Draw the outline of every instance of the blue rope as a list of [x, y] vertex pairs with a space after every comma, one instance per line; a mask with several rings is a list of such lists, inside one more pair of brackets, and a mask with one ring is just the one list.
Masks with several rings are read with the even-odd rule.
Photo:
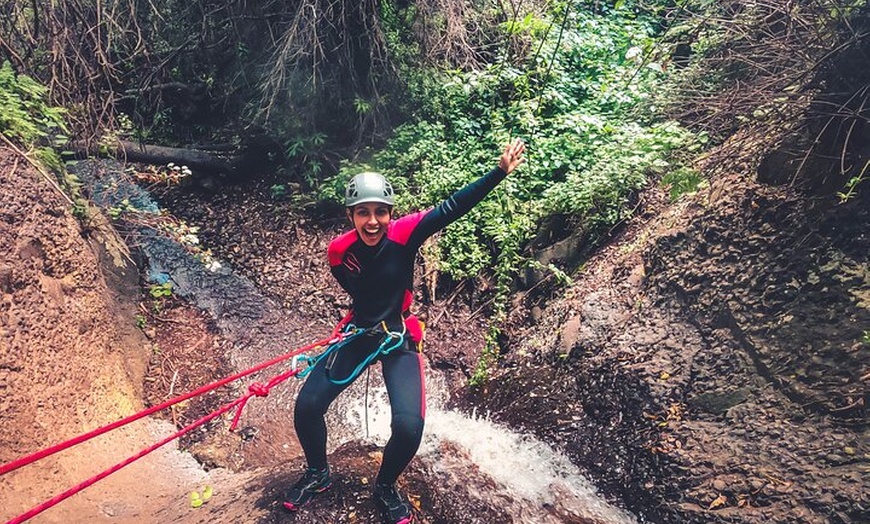
[[[330, 382], [337, 385], [345, 385], [354, 380], [377, 358], [381, 355], [386, 355], [401, 346], [404, 341], [404, 333], [387, 332], [387, 335], [377, 348], [364, 359], [350, 374], [347, 378], [339, 380], [334, 379], [327, 374], [327, 377]], [[389, 339], [395, 339], [396, 341], [393, 345], [387, 346]]]
[[[400, 333], [389, 331], [377, 348], [371, 353], [344, 379], [334, 379], [327, 374], [328, 380], [337, 385], [344, 385], [353, 381], [377, 358], [382, 355], [386, 355], [398, 348], [404, 343], [405, 333]], [[303, 355], [298, 358], [306, 362], [307, 367], [296, 374], [296, 378], [303, 378], [307, 376], [318, 362], [333, 353], [359, 336], [371, 330], [373, 328], [359, 328], [350, 323], [345, 331], [348, 335], [341, 340], [332, 344], [322, 353], [315, 357]]]
[[347, 335], [340, 340], [328, 346], [326, 350], [319, 355], [313, 357], [306, 355], [300, 355], [297, 360], [303, 360], [308, 366], [295, 375], [299, 379], [306, 377], [320, 360], [327, 357], [331, 353], [337, 350], [369, 330], [358, 328], [352, 324], [348, 324], [344, 331]]

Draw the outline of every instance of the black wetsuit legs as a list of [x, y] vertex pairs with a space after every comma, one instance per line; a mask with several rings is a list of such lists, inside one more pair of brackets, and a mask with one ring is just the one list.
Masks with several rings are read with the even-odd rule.
[[[390, 402], [392, 420], [391, 424], [392, 434], [385, 448], [382, 465], [377, 478], [378, 483], [393, 484], [416, 453], [422, 437], [425, 411], [425, 394], [421, 355], [409, 349], [415, 345], [407, 341], [403, 346], [380, 358], [383, 368], [383, 374]], [[309, 375], [299, 394], [295, 407], [294, 420], [297, 434], [309, 467], [323, 469], [327, 464], [326, 452], [327, 432], [324, 416], [329, 406], [350, 384], [338, 385], [330, 381], [329, 376], [338, 381], [344, 379], [378, 346], [380, 339], [364, 335], [340, 349], [327, 376], [326, 364], [328, 359], [319, 361]]]
[[382, 465], [377, 477], [377, 484], [393, 484], [417, 452], [422, 438], [425, 412], [425, 391], [423, 378], [422, 357], [420, 353], [404, 350], [391, 353], [382, 359], [383, 372], [391, 407], [391, 436], [385, 447]]

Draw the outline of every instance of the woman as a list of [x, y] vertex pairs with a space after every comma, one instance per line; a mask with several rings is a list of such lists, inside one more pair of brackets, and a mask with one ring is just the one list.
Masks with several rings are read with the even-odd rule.
[[360, 173], [349, 182], [346, 191], [346, 213], [354, 229], [332, 240], [327, 251], [332, 274], [353, 299], [350, 323], [366, 331], [315, 365], [298, 396], [294, 417], [296, 431], [306, 457], [308, 469], [288, 493], [283, 506], [294, 511], [331, 486], [326, 450], [327, 432], [324, 415], [331, 402], [374, 360], [381, 360], [391, 408], [391, 436], [384, 450], [382, 463], [376, 479], [373, 497], [388, 524], [406, 524], [412, 521], [411, 506], [395, 486], [396, 480], [416, 453], [422, 437], [425, 411], [425, 397], [422, 356], [417, 350], [422, 334], [419, 324], [409, 310], [412, 299], [414, 265], [417, 251], [425, 240], [465, 214], [486, 196], [498, 183], [523, 162], [524, 143], [518, 139], [504, 148], [497, 168], [461, 189], [437, 207], [393, 220], [394, 193], [391, 185], [379, 173]]

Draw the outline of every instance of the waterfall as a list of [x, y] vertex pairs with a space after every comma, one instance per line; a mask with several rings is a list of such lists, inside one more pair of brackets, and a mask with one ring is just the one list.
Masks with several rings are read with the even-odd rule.
[[[462, 485], [469, 496], [490, 502], [498, 499], [518, 522], [539, 523], [589, 522], [615, 524], [626, 524], [638, 522], [632, 515], [606, 502], [579, 468], [566, 457], [545, 443], [531, 436], [519, 433], [476, 412], [469, 415], [445, 407], [447, 389], [440, 374], [430, 370], [426, 376], [427, 408], [423, 442], [416, 459], [424, 463], [424, 467], [434, 474]], [[327, 417], [330, 433], [330, 447], [336, 447], [350, 440], [365, 439], [379, 446], [385, 445], [390, 435], [390, 413], [387, 392], [381, 379], [379, 365], [371, 367], [371, 387], [366, 395], [364, 375], [333, 404]]]

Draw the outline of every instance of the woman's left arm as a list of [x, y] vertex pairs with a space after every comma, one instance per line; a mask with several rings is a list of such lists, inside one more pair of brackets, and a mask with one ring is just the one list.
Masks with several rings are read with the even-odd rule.
[[523, 154], [525, 150], [525, 145], [521, 139], [516, 139], [505, 147], [499, 160], [498, 167], [462, 188], [431, 210], [407, 218], [412, 220], [416, 219], [416, 223], [411, 226], [413, 230], [408, 240], [419, 245], [427, 238], [467, 213], [493, 190], [496, 185], [521, 164], [525, 161]]

